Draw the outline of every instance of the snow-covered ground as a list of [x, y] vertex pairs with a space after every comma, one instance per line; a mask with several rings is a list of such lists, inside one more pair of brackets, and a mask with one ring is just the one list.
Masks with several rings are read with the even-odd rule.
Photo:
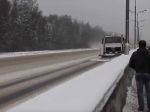
[[128, 89], [126, 101], [126, 104], [123, 109], [123, 112], [138, 112], [138, 106], [137, 93], [136, 85], [135, 78], [132, 79], [132, 84]]
[[[135, 77], [133, 77], [132, 82], [132, 84], [128, 89], [126, 101], [126, 103], [123, 109], [123, 112], [139, 112], [138, 109], [138, 102], [137, 93], [137, 89], [136, 84]], [[145, 96], [144, 101], [145, 105], [144, 112], [150, 112], [148, 110], [147, 103], [146, 94], [144, 90], [144, 94]]]
[[122, 55], [116, 58], [111, 61], [104, 64], [84, 73], [79, 76], [60, 85], [36, 97], [32, 99], [9, 110], [7, 111], [10, 112], [92, 112], [97, 105], [102, 99], [104, 95], [112, 85], [117, 78], [122, 74], [129, 61], [129, 59], [132, 53], [128, 54], [130, 55]]

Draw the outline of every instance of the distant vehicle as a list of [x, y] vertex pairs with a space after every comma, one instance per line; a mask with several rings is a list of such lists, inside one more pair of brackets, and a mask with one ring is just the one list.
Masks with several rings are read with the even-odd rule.
[[125, 40], [123, 36], [106, 36], [102, 39], [101, 46], [101, 54], [102, 56], [111, 55], [122, 54], [124, 52], [125, 46]]

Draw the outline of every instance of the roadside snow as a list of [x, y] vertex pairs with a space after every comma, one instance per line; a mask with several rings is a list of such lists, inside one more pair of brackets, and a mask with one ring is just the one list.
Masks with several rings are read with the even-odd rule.
[[48, 91], [24, 103], [14, 108], [9, 110], [8, 112], [92, 112], [96, 106], [103, 97], [104, 95], [114, 82], [127, 65], [131, 54], [130, 52], [130, 55], [122, 55], [116, 58], [111, 61], [106, 63], [91, 70], [86, 72], [79, 76]]
[[138, 106], [137, 93], [137, 88], [136, 87], [135, 76], [132, 80], [132, 84], [128, 89], [126, 101], [126, 104], [123, 109], [123, 112], [138, 112]]

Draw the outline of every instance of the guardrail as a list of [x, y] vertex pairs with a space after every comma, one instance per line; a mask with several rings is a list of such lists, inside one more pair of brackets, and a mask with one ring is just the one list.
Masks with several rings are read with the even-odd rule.
[[126, 102], [127, 92], [128, 88], [131, 84], [133, 76], [135, 72], [130, 68], [127, 66], [124, 71], [125, 72], [121, 73], [119, 77], [115, 80], [113, 85], [112, 86], [104, 96], [104, 97], [101, 101], [96, 107], [93, 112], [122, 112], [122, 110]]
[[[133, 76], [135, 73], [135, 71], [128, 66], [128, 61], [123, 71], [121, 72], [120, 73], [116, 79], [110, 87], [105, 94], [103, 98], [98, 104], [94, 110], [93, 112], [122, 112], [122, 110], [126, 102], [127, 93], [129, 85], [130, 87], [132, 82]], [[127, 57], [130, 57], [132, 53], [135, 50], [131, 51], [129, 56]]]

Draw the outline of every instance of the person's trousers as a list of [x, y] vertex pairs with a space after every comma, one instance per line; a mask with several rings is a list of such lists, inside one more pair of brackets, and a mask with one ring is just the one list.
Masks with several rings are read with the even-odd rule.
[[136, 78], [137, 92], [138, 97], [139, 109], [142, 109], [143, 111], [144, 107], [144, 95], [143, 90], [145, 85], [147, 100], [147, 104], [150, 112], [150, 74], [144, 73], [137, 73], [135, 77]]

